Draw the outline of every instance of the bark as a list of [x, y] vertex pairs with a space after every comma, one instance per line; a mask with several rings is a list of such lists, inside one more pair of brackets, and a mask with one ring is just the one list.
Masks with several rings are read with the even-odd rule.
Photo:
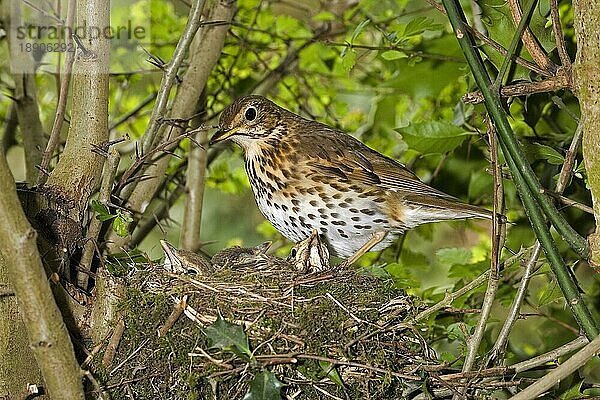
[[[35, 357], [44, 377], [46, 388], [51, 397], [65, 399], [84, 399], [79, 366], [76, 361], [69, 335], [51, 291], [36, 244], [36, 233], [27, 220], [17, 197], [15, 184], [4, 156], [0, 154], [0, 234], [0, 254], [3, 258], [4, 268], [0, 273], [0, 277], [9, 278], [18, 301], [19, 311], [27, 331], [28, 344]], [[0, 301], [0, 306], [8, 309], [1, 322], [0, 353], [9, 352], [8, 359], [2, 358], [2, 369], [0, 376], [5, 378], [11, 392], [9, 398], [20, 398], [27, 383], [42, 383], [29, 381], [36, 368], [30, 364], [25, 372], [23, 361], [31, 362], [29, 351], [22, 352], [25, 336], [3, 336], [19, 334], [20, 329], [15, 307], [9, 303], [15, 300], [5, 296]], [[10, 360], [17, 361], [14, 369], [5, 362]], [[17, 326], [6, 326], [13, 321], [17, 321]], [[19, 385], [24, 389], [18, 390]]]
[[575, 29], [577, 40], [577, 53], [573, 69], [574, 76], [573, 83], [575, 93], [579, 100], [581, 112], [580, 122], [583, 134], [583, 154], [588, 180], [587, 184], [591, 193], [596, 223], [596, 232], [588, 237], [591, 249], [591, 262], [596, 268], [600, 266], [600, 136], [597, 132], [600, 128], [600, 35], [600, 19], [597, 14], [600, 6], [600, 0], [574, 0], [574, 9]]
[[[101, 146], [108, 141], [108, 91], [109, 39], [104, 37], [94, 38], [95, 35], [88, 34], [82, 40], [85, 49], [78, 49], [74, 66], [72, 83], [73, 97], [70, 124], [65, 148], [58, 163], [48, 179], [46, 186], [50, 191], [73, 203], [71, 218], [78, 220], [80, 212], [86, 209], [89, 196], [97, 187], [103, 166], [104, 158], [93, 152], [94, 146]], [[78, 3], [76, 27], [86, 25], [90, 30], [96, 27], [109, 27], [109, 0], [92, 0]]]

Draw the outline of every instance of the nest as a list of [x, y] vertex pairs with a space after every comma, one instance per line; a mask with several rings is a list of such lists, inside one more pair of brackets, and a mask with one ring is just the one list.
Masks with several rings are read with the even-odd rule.
[[[139, 269], [129, 277], [127, 295], [121, 304], [126, 330], [113, 365], [118, 366], [106, 371], [107, 388], [112, 388], [113, 399], [132, 391], [142, 398], [237, 399], [247, 398], [330, 399], [383, 399], [411, 397], [410, 393], [423, 391], [424, 374], [439, 367], [434, 355], [417, 330], [405, 321], [415, 314], [412, 299], [394, 285], [392, 280], [352, 269], [300, 275], [287, 261], [263, 254], [258, 260], [240, 265], [232, 264], [193, 276], [169, 273], [159, 268]], [[252, 397], [259, 389], [270, 390], [273, 397]]]

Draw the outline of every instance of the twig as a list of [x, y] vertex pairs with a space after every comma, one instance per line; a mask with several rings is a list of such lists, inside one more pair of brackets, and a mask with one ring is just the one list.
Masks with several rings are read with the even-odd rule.
[[174, 205], [184, 192], [186, 187], [182, 184], [179, 184], [169, 195], [168, 199], [163, 200], [158, 209], [145, 213], [143, 217], [132, 235], [129, 245], [131, 248], [135, 248], [149, 233], [157, 225], [164, 219], [168, 217], [170, 208]]
[[103, 356], [102, 361], [102, 365], [106, 368], [111, 365], [116, 353], [118, 347], [125, 330], [125, 325], [123, 317], [119, 317]]
[[[537, 241], [535, 242], [534, 249], [526, 266], [516, 294], [506, 319], [502, 327], [498, 337], [490, 353], [487, 363], [490, 364], [494, 362], [504, 353], [510, 333], [519, 315], [521, 305], [524, 300], [529, 281], [533, 273], [536, 262], [540, 254], [541, 244]], [[575, 133], [565, 157], [565, 161], [562, 166], [556, 186], [556, 191], [561, 194], [566, 188], [572, 174], [576, 156], [582, 137], [582, 131], [579, 125]]]
[[536, 241], [530, 258], [526, 265], [516, 294], [508, 314], [491, 351], [486, 364], [491, 365], [504, 354], [504, 353], [509, 336], [515, 323], [519, 316], [520, 307], [525, 297], [529, 281], [533, 273], [536, 262], [540, 254], [541, 249], [541, 245]]
[[561, 365], [510, 399], [513, 400], [526, 400], [536, 398], [550, 388], [554, 386], [564, 378], [570, 375], [593, 357], [600, 353], [600, 336], [598, 336], [577, 353], [571, 357]]
[[366, 321], [362, 320], [355, 315], [333, 296], [328, 292], [327, 291], [326, 295], [329, 299], [333, 301], [336, 305], [346, 312], [353, 320], [360, 324], [366, 323]]
[[[510, 52], [502, 46], [502, 45], [475, 29], [469, 25], [465, 25], [465, 27], [470, 33], [483, 42], [491, 47], [496, 51], [502, 55], [506, 57]], [[526, 68], [543, 76], [552, 77], [552, 74], [541, 68], [535, 64], [515, 54], [514, 53], [513, 59], [516, 63]]]
[[[522, 96], [537, 93], [542, 93], [554, 91], [570, 87], [570, 83], [568, 75], [564, 74], [557, 74], [556, 76], [537, 82], [529, 82], [517, 83], [501, 87], [500, 92], [502, 97]], [[462, 99], [465, 103], [476, 104], [483, 102], [484, 98], [480, 90], [463, 95]]]
[[97, 394], [99, 400], [110, 400], [110, 394], [103, 389], [93, 375], [89, 370], [81, 370], [82, 375], [86, 377], [92, 384]]
[[530, 359], [514, 364], [510, 367], [515, 370], [515, 373], [520, 373], [540, 366], [550, 362], [554, 361], [563, 356], [577, 350], [590, 342], [585, 336], [581, 336], [576, 339], [548, 352]]
[[[495, 297], [498, 290], [500, 267], [500, 253], [504, 245], [505, 233], [505, 224], [500, 220], [499, 215], [504, 213], [504, 193], [501, 166], [498, 160], [496, 131], [492, 123], [488, 119], [488, 134], [490, 149], [490, 161], [493, 173], [494, 188], [493, 189], [494, 197], [492, 227], [492, 249], [490, 271], [487, 288], [485, 293], [481, 311], [481, 315], [475, 328], [473, 335], [467, 339], [467, 353], [463, 365], [462, 372], [465, 373], [470, 371], [474, 365], [478, 350], [485, 331]], [[462, 389], [462, 394], [465, 395], [468, 385]], [[460, 395], [456, 394], [455, 399]]]
[[152, 147], [158, 134], [162, 118], [166, 113], [169, 97], [171, 89], [177, 78], [177, 74], [189, 47], [200, 26], [202, 12], [205, 0], [195, 0], [189, 13], [188, 21], [175, 49], [171, 60], [165, 67], [159, 90], [156, 97], [156, 101], [145, 133], [142, 138], [142, 151], [146, 154]]
[[109, 126], [109, 130], [111, 131], [115, 129], [122, 124], [126, 122], [131, 118], [136, 115], [145, 107], [153, 101], [157, 97], [157, 92], [154, 92], [149, 95], [139, 104], [123, 115], [111, 124]]
[[[73, 64], [75, 59], [75, 51], [68, 51], [66, 55], [63, 73], [60, 79], [60, 85], [57, 108], [55, 117], [49, 139], [45, 149], [42, 154], [42, 158], [40, 164], [40, 170], [37, 181], [37, 186], [45, 183], [50, 162], [55, 149], [60, 140], [63, 122], [66, 111]], [[66, 27], [73, 28], [76, 9], [76, 0], [69, 0], [67, 12]], [[69, 37], [66, 41], [67, 47], [69, 43]]]
[[125, 360], [118, 364], [114, 369], [110, 371], [109, 376], [112, 376], [117, 371], [131, 359], [139, 352], [140, 352], [149, 341], [151, 339], [147, 338], [132, 352], [132, 353], [127, 356]]
[[582, 211], [591, 215], [594, 215], [594, 211], [592, 207], [586, 205], [573, 200], [567, 197], [552, 191], [545, 189], [544, 188], [543, 192], [551, 196], [557, 200], [561, 203], [578, 209]]
[[558, 0], [550, 0], [549, 3], [552, 23], [552, 27], [557, 48], [559, 57], [563, 68], [570, 72], [571, 68], [571, 60], [569, 56], [567, 51], [561, 24], [558, 6]]
[[[554, 75], [558, 67], [549, 59], [544, 50], [539, 44], [529, 27], [526, 27], [522, 35], [522, 41], [535, 62], [541, 67], [547, 71], [551, 72]], [[523, 14], [518, 0], [507, 0], [516, 26], [520, 24]], [[529, 0], [534, 2], [537, 0]]]
[[167, 333], [173, 326], [179, 318], [183, 313], [187, 306], [188, 295], [184, 295], [181, 300], [178, 301], [174, 306], [173, 310], [165, 322], [158, 330], [158, 337], [164, 337]]

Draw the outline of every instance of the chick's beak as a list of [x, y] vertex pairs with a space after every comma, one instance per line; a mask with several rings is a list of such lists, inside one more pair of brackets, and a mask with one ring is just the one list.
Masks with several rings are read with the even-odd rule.
[[235, 134], [238, 130], [238, 128], [224, 129], [226, 128], [220, 128], [212, 137], [209, 142], [209, 145], [212, 145], [216, 143], [227, 139]]

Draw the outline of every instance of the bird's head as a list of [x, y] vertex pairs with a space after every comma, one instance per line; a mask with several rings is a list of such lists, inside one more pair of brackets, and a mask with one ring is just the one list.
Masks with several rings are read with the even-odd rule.
[[210, 145], [224, 140], [230, 139], [246, 149], [253, 144], [270, 137], [278, 135], [281, 125], [282, 116], [286, 111], [264, 97], [252, 95], [239, 98], [223, 111], [220, 117], [219, 125], [219, 129], [213, 136], [210, 141]]

